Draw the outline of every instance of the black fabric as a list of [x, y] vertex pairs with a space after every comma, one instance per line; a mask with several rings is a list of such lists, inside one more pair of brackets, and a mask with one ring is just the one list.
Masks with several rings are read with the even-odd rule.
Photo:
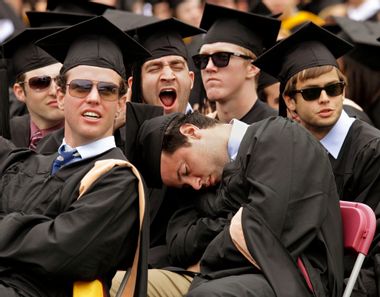
[[[208, 200], [209, 206], [202, 209], [209, 214], [210, 218], [221, 218], [228, 219], [242, 206], [242, 221], [245, 238], [250, 252], [261, 268], [262, 272], [275, 294], [264, 296], [311, 296], [304, 279], [300, 273], [295, 260], [301, 256], [310, 263], [311, 280], [318, 296], [341, 296], [343, 281], [343, 250], [339, 204], [334, 177], [326, 153], [317, 141], [303, 128], [290, 120], [276, 117], [253, 124], [248, 129], [241, 144], [236, 161], [227, 164], [224, 169], [222, 183], [218, 190], [216, 199]], [[228, 223], [207, 247], [201, 261], [201, 274], [194, 279], [190, 292], [194, 289], [198, 291], [215, 280], [235, 275], [259, 272], [236, 249], [231, 241]], [[221, 294], [213, 296], [225, 296]]]
[[158, 116], [163, 115], [164, 111], [161, 106], [156, 106], [144, 104], [143, 103], [127, 102], [126, 107], [125, 142], [125, 148], [124, 152], [128, 159], [133, 163], [134, 163], [137, 157], [138, 153], [136, 149], [137, 143], [137, 137], [140, 126], [142, 125], [144, 121]]
[[65, 73], [72, 68], [81, 65], [85, 65], [94, 66], [112, 69], [118, 73], [126, 80], [126, 75], [125, 66], [140, 59], [150, 56], [149, 52], [133, 39], [118, 28], [102, 16], [98, 16], [48, 36], [35, 43], [42, 48], [63, 64], [61, 74]]
[[[17, 150], [10, 154], [7, 159], [0, 164], [0, 190], [1, 208], [0, 231], [2, 235], [0, 241], [0, 282], [16, 288], [22, 295], [36, 297], [71, 296], [73, 281], [102, 279], [109, 289], [115, 270], [130, 268], [134, 257], [139, 227], [139, 214], [137, 184], [137, 179], [129, 168], [117, 166], [97, 180], [82, 198], [77, 200], [80, 179], [93, 167], [95, 161], [105, 159], [125, 159], [121, 150], [115, 148], [95, 157], [67, 165], [53, 176], [50, 175], [51, 165], [57, 154], [46, 156], [38, 155], [29, 150]], [[140, 266], [135, 296], [146, 296], [146, 266]], [[146, 258], [147, 240], [145, 233], [142, 242], [142, 257]]]
[[49, 10], [59, 12], [64, 12], [77, 13], [95, 15], [100, 15], [104, 13], [108, 9], [116, 8], [115, 7], [87, 0], [48, 0], [46, 10]]
[[29, 147], [30, 139], [30, 134], [31, 130], [30, 125], [30, 118], [29, 114], [25, 114], [27, 115], [17, 116], [13, 117], [10, 122], [10, 126], [11, 136], [10, 140], [14, 143], [16, 147], [22, 147], [26, 148]]
[[377, 39], [380, 35], [380, 23], [371, 21], [357, 21], [350, 19], [347, 17], [335, 17], [334, 19], [339, 27], [340, 27], [347, 37], [347, 40], [355, 45], [355, 47], [349, 54], [352, 58], [372, 69], [380, 70], [380, 62], [377, 57], [379, 52], [380, 44]]
[[[370, 249], [369, 254], [364, 263], [357, 282], [355, 291], [352, 296], [380, 296], [380, 272], [378, 268], [380, 265], [380, 237], [379, 233], [380, 221], [380, 200], [379, 196], [380, 190], [380, 172], [378, 169], [380, 165], [380, 131], [364, 122], [356, 120], [352, 125], [346, 137], [337, 159], [330, 156], [330, 160], [332, 165], [336, 181], [339, 196], [341, 200], [355, 201], [367, 204], [375, 211], [377, 222], [377, 229], [374, 240]], [[352, 269], [353, 261], [353, 257], [351, 254], [350, 259], [345, 259], [346, 273]]]
[[262, 70], [275, 77], [285, 84], [292, 76], [305, 69], [319, 66], [330, 65], [337, 66], [336, 59], [349, 51], [354, 47], [351, 44], [335, 35], [311, 22], [308, 22], [301, 26], [298, 30], [288, 37], [280, 41], [252, 63]]
[[[198, 262], [199, 261], [207, 246], [222, 229], [229, 220], [225, 218], [209, 216], [209, 214], [204, 212], [204, 209], [210, 209], [209, 203], [216, 198], [216, 188], [214, 188], [197, 191], [190, 189], [182, 189], [173, 195], [177, 198], [172, 200], [171, 204], [174, 205], [174, 201], [179, 201], [175, 211], [170, 219], [166, 234], [169, 251], [169, 261], [171, 265], [186, 268]], [[276, 115], [276, 112], [267, 105], [258, 99], [255, 104], [247, 114], [243, 116], [240, 120], [248, 124], [251, 124]]]
[[0, 109], [1, 113], [0, 120], [0, 136], [2, 136], [9, 139], [10, 137], [10, 122], [9, 124], [10, 119], [9, 104], [10, 106], [9, 98], [8, 77], [6, 60], [2, 57], [2, 52], [0, 52]]
[[91, 15], [75, 13], [60, 12], [46, 11], [27, 11], [26, 14], [27, 15], [30, 27], [40, 27], [63, 26], [61, 27], [70, 26], [76, 24], [94, 17]]
[[258, 56], [266, 49], [270, 48], [275, 43], [281, 23], [281, 21], [276, 19], [258, 14], [253, 14], [206, 3], [205, 5], [200, 27], [207, 30], [204, 40], [204, 44], [208, 44], [218, 42], [226, 42], [238, 45], [250, 50]]
[[[151, 22], [145, 26], [136, 27], [126, 30], [127, 33], [133, 36], [145, 47], [152, 53], [152, 56], [146, 59], [144, 61], [171, 55], [176, 55], [187, 59], [188, 55], [187, 51], [183, 38], [205, 33], [205, 30], [192, 26], [174, 18], [170, 18], [168, 19], [160, 20], [153, 23]], [[125, 24], [126, 27], [131, 25]]]
[[137, 155], [135, 163], [134, 163], [139, 170], [146, 181], [148, 187], [157, 188], [162, 188], [162, 182], [160, 168], [162, 143], [165, 130], [175, 117], [182, 113], [173, 113], [166, 116], [160, 116], [144, 122], [138, 132], [135, 151]]
[[48, 28], [26, 28], [12, 38], [3, 43], [3, 49], [4, 57], [10, 60], [11, 64], [11, 74], [8, 79], [10, 85], [14, 83], [16, 77], [28, 71], [47, 66], [59, 62], [46, 52], [34, 44], [35, 41], [61, 29], [57, 27], [50, 27]]
[[116, 9], [107, 9], [103, 14], [103, 16], [114, 24], [122, 30], [125, 31], [133, 30], [136, 28], [142, 27], [154, 23], [161, 21], [159, 18], [152, 16], [147, 16], [139, 14], [134, 13], [129, 11], [125, 11]]
[[240, 119], [243, 122], [250, 124], [254, 123], [272, 116], [276, 116], [277, 112], [265, 103], [258, 99], [249, 112]]
[[373, 122], [365, 112], [358, 109], [354, 107], [349, 105], [343, 104], [343, 108], [346, 113], [351, 117], [353, 117], [365, 122], [373, 126], [374, 126]]

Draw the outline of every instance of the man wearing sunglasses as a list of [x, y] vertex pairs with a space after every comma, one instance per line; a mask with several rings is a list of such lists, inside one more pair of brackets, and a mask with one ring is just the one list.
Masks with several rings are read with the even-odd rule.
[[[374, 209], [378, 222], [380, 218], [379, 208], [380, 178], [380, 131], [361, 120], [349, 117], [343, 109], [343, 103], [346, 85], [346, 79], [338, 68], [336, 59], [353, 48], [350, 44], [316, 25], [309, 22], [288, 38], [280, 42], [256, 60], [255, 64], [265, 71], [278, 78], [281, 82], [280, 91], [284, 100], [280, 100], [280, 111], [286, 116], [285, 103], [291, 117], [297, 120], [317, 138], [327, 151], [333, 168], [339, 196], [341, 200], [357, 201], [365, 203]], [[359, 274], [359, 278], [352, 296], [379, 296], [380, 275], [377, 268], [380, 264], [379, 251], [380, 244], [379, 236], [375, 236], [369, 256]], [[345, 262], [348, 271], [352, 270], [353, 260], [348, 256]]]
[[[26, 105], [28, 111], [27, 115], [12, 117], [10, 125], [11, 131], [11, 141], [18, 147], [28, 147], [35, 150], [40, 140], [47, 135], [63, 126], [64, 118], [63, 112], [58, 107], [56, 94], [57, 88], [55, 79], [58, 74], [62, 64], [45, 52], [34, 45], [33, 42], [41, 38], [58, 30], [57, 28], [27, 28], [10, 40], [3, 44], [4, 57], [10, 60], [12, 75], [10, 75], [10, 82], [13, 82], [13, 93], [18, 100]], [[9, 100], [7, 97], [2, 100]]]
[[[150, 55], [147, 51], [132, 38], [102, 17], [95, 17], [41, 39], [36, 44], [63, 64], [57, 82], [58, 86], [57, 105], [65, 114], [64, 138], [57, 152], [51, 155], [41, 155], [25, 148], [8, 152], [7, 159], [0, 164], [0, 196], [1, 204], [0, 229], [0, 296], [19, 296], [42, 297], [74, 296], [77, 281], [87, 282], [98, 280], [97, 285], [101, 284], [106, 295], [116, 270], [130, 268], [136, 263], [136, 283], [133, 296], [146, 296], [146, 256], [147, 246], [144, 215], [145, 203], [141, 181], [133, 166], [118, 166], [127, 162], [122, 150], [116, 147], [113, 133], [115, 119], [125, 103], [125, 84], [126, 76], [125, 65]], [[88, 172], [96, 167], [98, 173], [89, 177]], [[108, 168], [98, 169], [100, 164], [107, 164]], [[137, 250], [139, 257], [134, 260]]]
[[227, 123], [234, 118], [250, 124], [268, 117], [276, 115], [275, 111], [258, 99], [256, 91], [256, 82], [259, 71], [252, 63], [258, 55], [275, 43], [280, 26], [280, 21], [266, 16], [239, 11], [206, 3], [204, 10], [200, 27], [208, 31], [204, 39], [198, 55], [193, 56], [193, 60], [196, 67], [201, 70], [202, 78], [208, 100], [216, 103], [216, 111], [212, 115], [221, 121]]

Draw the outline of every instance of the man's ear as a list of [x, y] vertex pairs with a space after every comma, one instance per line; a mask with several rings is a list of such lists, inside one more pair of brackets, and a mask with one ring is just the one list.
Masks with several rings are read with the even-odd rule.
[[[286, 105], [289, 110], [294, 112], [295, 110], [296, 112], [296, 103], [295, 99], [291, 97], [288, 95], [283, 95], [284, 100]], [[281, 101], [281, 98], [280, 99]]]
[[58, 107], [60, 110], [64, 110], [64, 96], [65, 94], [63, 93], [61, 88], [59, 87], [58, 86], [56, 95], [58, 106]]
[[131, 89], [132, 88], [133, 80], [133, 76], [130, 76], [127, 81], [128, 85], [128, 88]]
[[25, 103], [26, 97], [25, 92], [23, 88], [19, 83], [15, 83], [13, 86], [13, 91], [18, 101], [19, 100], [21, 102]]
[[260, 69], [251, 63], [246, 67], [248, 67], [247, 78], [251, 78], [257, 76], [259, 74], [260, 70]]
[[196, 126], [192, 124], [186, 123], [187, 124], [183, 124], [180, 128], [180, 133], [190, 138], [195, 138], [199, 139], [200, 137], [199, 129], [200, 130], [197, 126]]
[[189, 75], [191, 80], [191, 88], [192, 90], [194, 85], [195, 73], [193, 71], [189, 71]]

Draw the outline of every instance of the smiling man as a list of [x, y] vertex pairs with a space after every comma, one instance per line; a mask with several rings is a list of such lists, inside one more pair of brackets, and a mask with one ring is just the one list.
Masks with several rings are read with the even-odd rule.
[[[143, 198], [142, 191], [138, 191], [139, 179], [130, 166], [118, 166], [114, 163], [104, 174], [100, 173], [86, 191], [82, 189], [88, 185], [87, 173], [96, 166], [112, 159], [125, 164], [126, 159], [122, 151], [116, 147], [113, 132], [115, 118], [125, 102], [125, 84], [126, 74], [124, 65], [149, 55], [145, 49], [129, 36], [102, 17], [96, 17], [48, 36], [37, 42], [39, 46], [63, 63], [58, 80], [57, 102], [65, 117], [64, 138], [58, 151], [51, 155], [40, 155], [28, 149], [19, 149], [12, 152], [6, 143], [0, 166], [0, 199], [3, 203], [0, 208], [0, 272], [0, 296], [56, 297], [73, 295], [74, 282], [79, 281], [87, 282], [97, 280], [103, 284], [103, 290], [108, 291], [113, 276], [117, 269], [129, 269], [134, 261], [140, 232], [139, 223], [145, 221], [138, 211], [144, 212], [139, 203], [139, 198]], [[147, 243], [143, 236], [140, 244], [135, 291], [130, 296], [146, 296], [146, 259]]]
[[187, 59], [188, 55], [185, 44], [182, 39], [188, 37], [206, 32], [175, 19], [171, 18], [146, 25], [126, 32], [131, 35], [136, 36], [138, 41], [142, 43], [152, 54], [152, 57], [134, 65], [132, 76], [128, 81], [130, 87], [132, 87], [132, 102], [142, 102], [153, 105], [158, 105], [163, 107], [166, 114], [174, 112], [186, 112], [188, 108], [189, 97], [194, 81], [194, 73], [189, 70]]
[[[378, 169], [380, 165], [380, 131], [360, 120], [349, 117], [343, 109], [343, 103], [346, 85], [346, 80], [338, 67], [336, 59], [351, 50], [352, 46], [342, 39], [312, 23], [308, 23], [303, 26], [295, 33], [277, 44], [256, 60], [255, 64], [265, 71], [279, 79], [281, 83], [280, 88], [283, 99], [280, 103], [280, 107], [285, 103], [290, 115], [296, 119], [316, 137], [328, 152], [333, 169], [340, 199], [365, 203], [374, 209], [379, 223], [380, 217], [379, 209], [380, 173]], [[379, 264], [379, 240], [375, 239], [366, 261], [360, 272], [358, 281], [353, 296], [379, 296], [380, 275], [376, 268]], [[352, 271], [353, 259], [348, 259], [344, 262], [347, 267], [347, 271]]]

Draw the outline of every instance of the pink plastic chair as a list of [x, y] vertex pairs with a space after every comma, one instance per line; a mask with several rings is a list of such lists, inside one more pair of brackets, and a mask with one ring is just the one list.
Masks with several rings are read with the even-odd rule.
[[[340, 205], [343, 229], [344, 248], [358, 253], [358, 255], [342, 297], [349, 297], [351, 294], [364, 260], [367, 254], [375, 233], [376, 227], [376, 218], [372, 209], [368, 206], [362, 203], [345, 201], [340, 201]], [[313, 293], [313, 288], [309, 277], [305, 267], [300, 258], [299, 258], [297, 262], [301, 272], [305, 278], [305, 279], [309, 288]]]
[[376, 228], [376, 218], [372, 209], [368, 206], [362, 203], [344, 201], [340, 201], [340, 205], [342, 218], [343, 227], [344, 245], [345, 249], [349, 249], [358, 253], [358, 255], [353, 268], [344, 292], [343, 297], [349, 297], [351, 294], [364, 260], [372, 243]]

